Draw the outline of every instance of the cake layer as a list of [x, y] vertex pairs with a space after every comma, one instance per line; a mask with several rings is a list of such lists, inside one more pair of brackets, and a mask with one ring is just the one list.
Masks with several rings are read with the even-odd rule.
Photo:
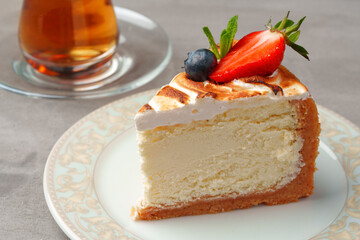
[[[289, 103], [291, 111], [287, 113], [296, 118], [294, 131], [296, 140], [292, 139], [295, 153], [300, 138], [302, 143], [298, 152], [300, 156], [291, 160], [293, 168], [288, 169], [284, 171], [289, 173], [285, 178], [285, 184], [280, 184], [280, 179], [275, 185], [261, 189], [261, 187], [256, 190], [253, 189], [247, 193], [236, 194], [232, 191], [225, 192], [224, 194], [206, 195], [179, 203], [171, 204], [151, 204], [148, 199], [157, 199], [149, 195], [133, 209], [133, 214], [135, 219], [151, 220], [171, 217], [228, 211], [238, 208], [245, 208], [263, 203], [271, 205], [296, 201], [301, 197], [309, 196], [312, 192], [313, 188], [313, 174], [315, 170], [315, 159], [317, 155], [318, 141], [318, 137], [320, 130], [315, 102], [310, 98], [303, 100], [294, 100]], [[181, 189], [181, 185], [168, 180], [171, 184], [168, 189], [173, 192], [172, 188]], [[282, 164], [282, 161], [277, 161], [272, 165], [264, 169], [277, 168], [278, 164]], [[280, 128], [288, 131], [293, 127], [287, 123]], [[262, 146], [258, 146], [258, 151], [272, 152]], [[270, 116], [280, 116], [284, 114], [276, 112]], [[181, 157], [176, 157], [177, 161], [181, 164]], [[222, 141], [214, 139], [220, 146]], [[158, 127], [157, 131], [161, 132], [165, 130]], [[218, 165], [220, 171], [222, 167], [221, 161]], [[285, 156], [284, 161], [290, 161]], [[279, 153], [276, 158], [281, 159]], [[269, 129], [276, 129], [276, 127], [272, 127]], [[241, 169], [246, 172], [248, 169]], [[273, 142], [277, 142], [275, 137]], [[146, 188], [151, 187], [147, 184]], [[269, 121], [269, 117], [265, 120]], [[265, 171], [264, 175], [268, 175]], [[149, 180], [153, 179], [149, 176]], [[299, 168], [300, 164], [303, 167]], [[255, 176], [250, 174], [249, 176]]]
[[182, 202], [187, 202], [203, 196], [221, 196], [227, 193], [231, 193], [235, 196], [256, 192], [266, 191], [270, 188], [279, 188], [295, 178], [303, 165], [299, 152], [303, 143], [302, 139], [296, 136], [297, 120], [296, 108], [285, 98], [275, 100], [271, 99], [257, 98], [255, 106], [250, 106], [244, 102], [238, 102], [238, 106], [208, 120], [200, 120], [187, 124], [180, 124], [173, 126], [158, 127], [152, 130], [139, 131], [137, 135], [141, 157], [147, 160], [142, 163], [142, 171], [145, 178], [145, 192], [143, 204], [156, 206], [173, 205]]

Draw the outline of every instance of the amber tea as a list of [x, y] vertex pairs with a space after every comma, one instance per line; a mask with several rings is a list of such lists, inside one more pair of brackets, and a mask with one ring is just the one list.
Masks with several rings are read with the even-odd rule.
[[26, 60], [30, 65], [41, 73], [53, 76], [67, 77], [72, 75], [81, 76], [85, 72], [94, 71], [107, 63], [113, 56], [117, 43], [119, 34], [115, 14], [111, 0], [24, 0], [20, 21], [19, 30], [19, 35], [20, 45]]

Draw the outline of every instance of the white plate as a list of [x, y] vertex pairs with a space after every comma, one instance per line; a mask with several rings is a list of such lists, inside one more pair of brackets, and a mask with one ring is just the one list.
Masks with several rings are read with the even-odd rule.
[[58, 224], [71, 239], [232, 239], [294, 239], [352, 239], [360, 233], [360, 207], [358, 203], [360, 187], [356, 181], [359, 174], [358, 167], [360, 163], [360, 130], [344, 119], [323, 107], [319, 107], [322, 129], [320, 151], [317, 161], [318, 170], [315, 174], [315, 189], [313, 195], [296, 203], [274, 206], [261, 206], [219, 214], [183, 217], [156, 221], [133, 221], [129, 216], [131, 207], [141, 195], [141, 180], [133, 120], [134, 113], [156, 92], [152, 90], [114, 102], [99, 109], [85, 117], [68, 130], [55, 145], [48, 159], [44, 175], [44, 192], [50, 210]]

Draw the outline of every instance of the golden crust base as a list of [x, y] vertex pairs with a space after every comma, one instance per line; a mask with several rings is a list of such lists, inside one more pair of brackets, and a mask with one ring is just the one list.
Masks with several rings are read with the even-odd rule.
[[318, 149], [320, 128], [317, 109], [312, 97], [304, 100], [294, 100], [290, 102], [296, 107], [298, 118], [297, 134], [303, 138], [304, 142], [303, 146], [300, 152], [302, 156], [304, 164], [298, 176], [291, 182], [280, 189], [274, 189], [270, 191], [262, 193], [254, 193], [235, 197], [229, 196], [225, 196], [218, 198], [205, 197], [182, 205], [165, 207], [148, 207], [136, 209], [135, 219], [140, 220], [155, 220], [190, 215], [196, 215], [229, 211], [236, 209], [242, 209], [261, 204], [272, 205], [283, 204], [298, 201], [299, 198], [310, 196], [313, 192], [313, 177], [315, 169], [315, 160], [318, 154]]

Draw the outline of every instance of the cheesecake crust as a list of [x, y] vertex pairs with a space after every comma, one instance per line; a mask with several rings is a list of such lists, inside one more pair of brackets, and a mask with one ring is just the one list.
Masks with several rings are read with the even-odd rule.
[[286, 185], [278, 189], [273, 188], [265, 192], [247, 194], [234, 197], [232, 194], [214, 197], [203, 197], [187, 203], [169, 206], [159, 207], [148, 206], [146, 207], [137, 207], [131, 210], [135, 220], [155, 220], [183, 216], [191, 215], [210, 214], [234, 210], [235, 209], [244, 209], [261, 204], [272, 205], [284, 204], [297, 201], [301, 198], [310, 196], [313, 192], [314, 184], [313, 182], [315, 169], [315, 160], [318, 154], [320, 127], [316, 105], [312, 98], [305, 98], [307, 99], [293, 100], [289, 101], [295, 106], [298, 120], [296, 134], [302, 138], [304, 142], [300, 153], [302, 157], [304, 165], [296, 178]]

